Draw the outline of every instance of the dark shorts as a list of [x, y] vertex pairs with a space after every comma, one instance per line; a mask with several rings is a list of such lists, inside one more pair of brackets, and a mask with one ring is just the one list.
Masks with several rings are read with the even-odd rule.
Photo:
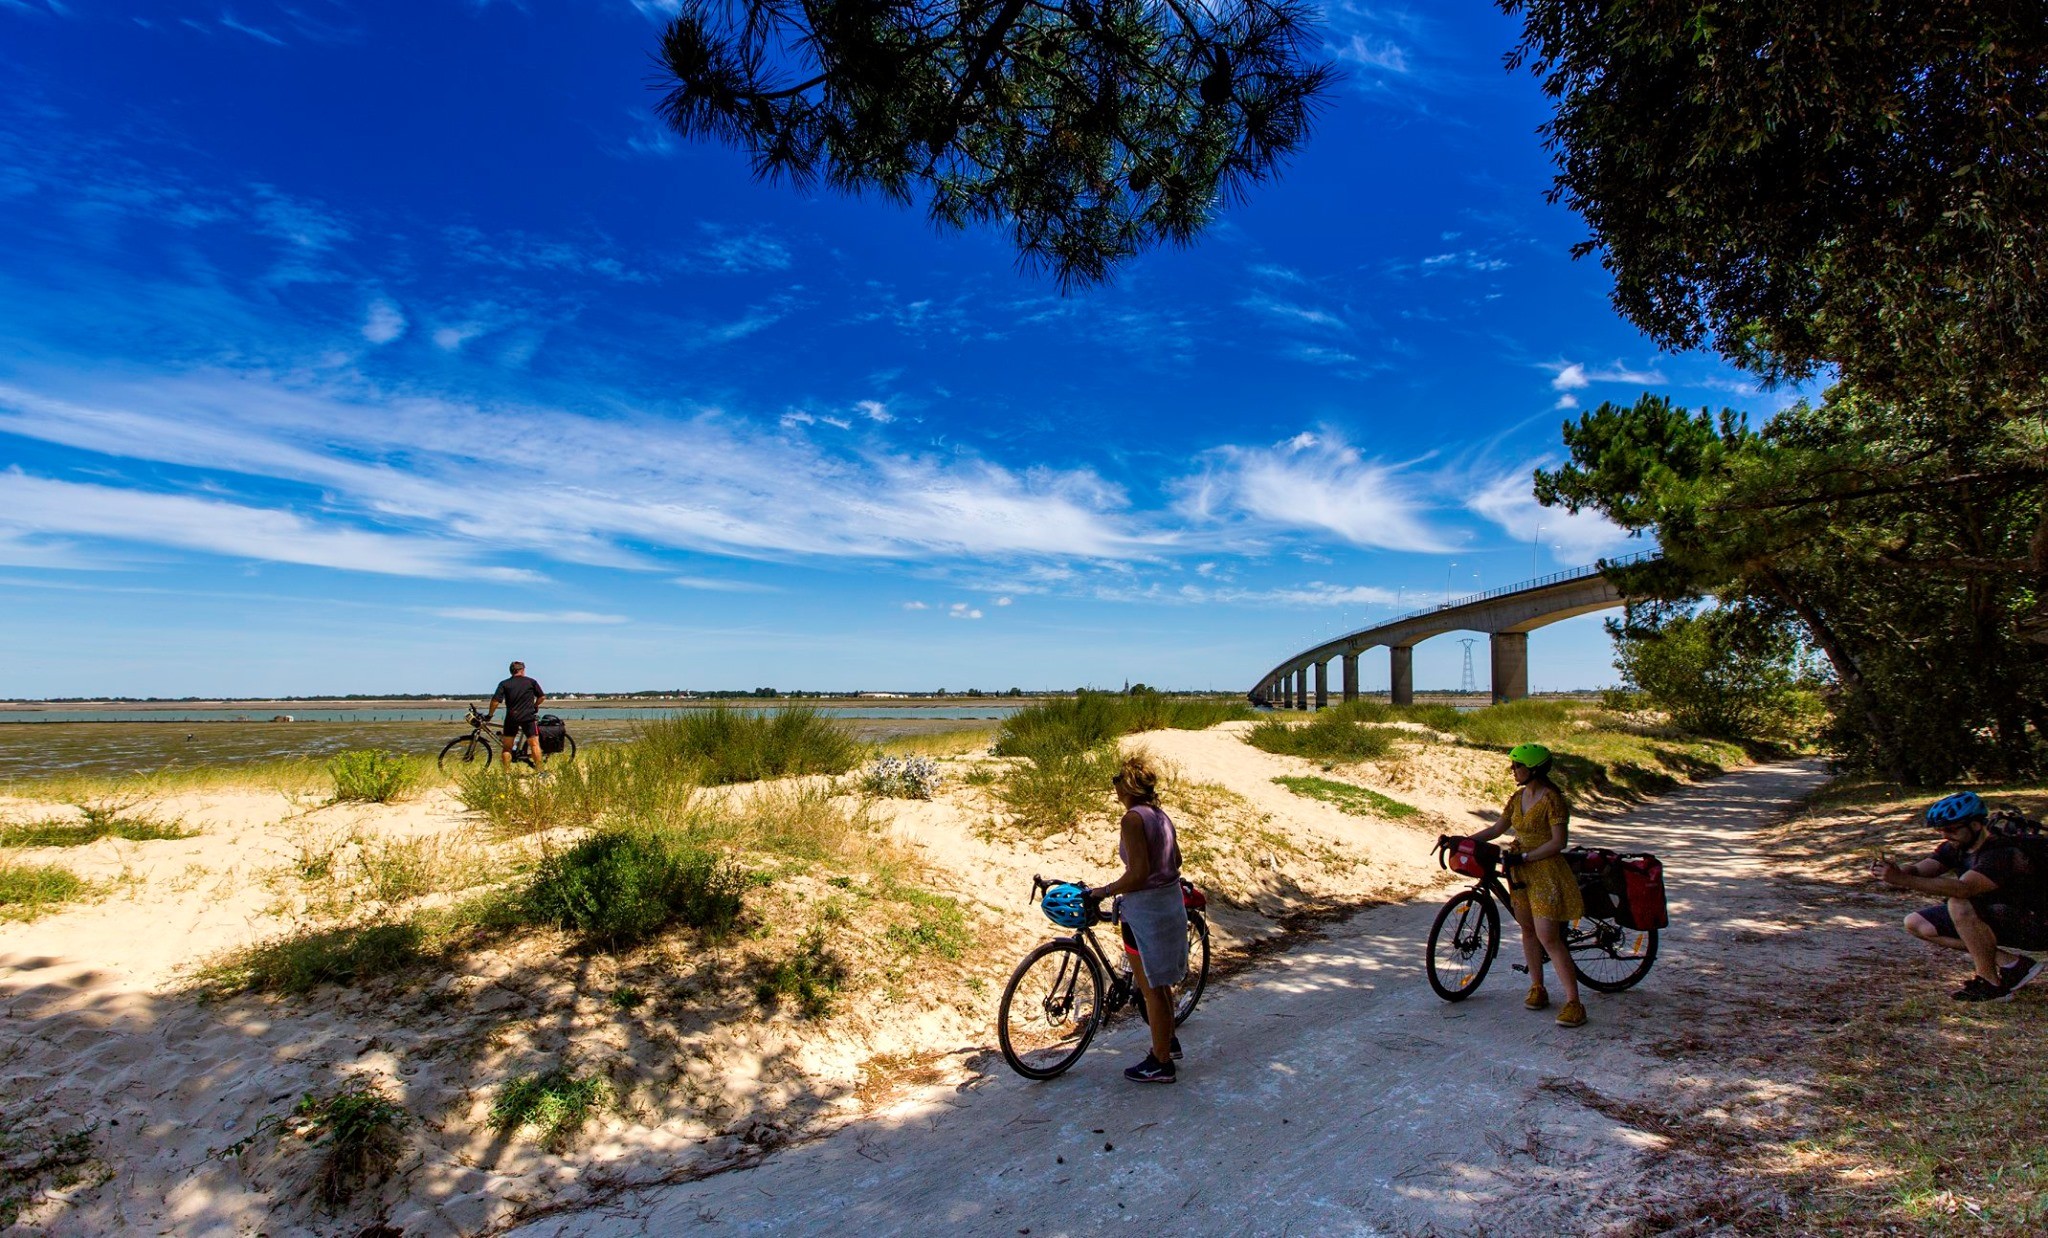
[[523, 732], [530, 737], [538, 737], [538, 715], [530, 718], [518, 719], [507, 718], [503, 724], [501, 735], [505, 738], [510, 738]]
[[[2038, 911], [1972, 899], [1974, 908], [1992, 929], [1998, 945], [2009, 949], [2032, 950], [2048, 950], [2048, 916]], [[1917, 914], [1930, 923], [1940, 937], [1959, 938], [1947, 905], [1943, 904], [1920, 909]]]

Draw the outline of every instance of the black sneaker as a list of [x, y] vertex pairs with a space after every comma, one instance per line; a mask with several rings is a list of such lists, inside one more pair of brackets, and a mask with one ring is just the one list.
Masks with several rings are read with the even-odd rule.
[[1150, 1083], [1173, 1083], [1176, 1078], [1175, 1069], [1171, 1062], [1160, 1064], [1149, 1052], [1144, 1060], [1138, 1064], [1125, 1070], [1124, 1075], [1129, 1081]]
[[1973, 975], [1957, 990], [1951, 994], [1953, 1000], [1970, 1003], [2004, 1002], [2010, 1000], [2015, 992], [2008, 985], [1988, 983], [1980, 977]]
[[[1183, 1059], [1183, 1052], [1181, 1044], [1176, 1035], [1170, 1038], [1170, 1055], [1173, 1060], [1177, 1061]], [[2009, 987], [2018, 988], [2017, 984]]]
[[2001, 985], [2009, 992], [2016, 992], [2029, 983], [2040, 978], [2044, 970], [2038, 961], [2025, 956], [2020, 956], [2015, 963], [2000, 968]]

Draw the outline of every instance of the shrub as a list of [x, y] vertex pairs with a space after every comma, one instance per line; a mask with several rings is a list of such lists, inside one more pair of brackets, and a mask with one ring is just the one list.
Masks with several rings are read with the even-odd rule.
[[512, 778], [494, 766], [474, 771], [460, 778], [458, 793], [465, 807], [488, 816], [498, 834], [516, 836], [555, 828], [592, 825], [604, 821], [662, 820], [687, 809], [699, 785], [692, 771], [657, 759], [644, 759], [634, 746], [594, 747], [576, 761], [551, 763], [546, 779]]
[[844, 773], [855, 766], [863, 749], [848, 728], [811, 707], [792, 707], [770, 712], [729, 709], [691, 710], [644, 724], [632, 746], [635, 758], [678, 770], [692, 770], [705, 785], [720, 785], [799, 775]]
[[399, 1133], [410, 1120], [406, 1110], [386, 1096], [377, 1081], [357, 1081], [324, 1098], [307, 1092], [294, 1107], [295, 1133], [303, 1140], [325, 1146], [318, 1175], [317, 1194], [322, 1205], [332, 1212], [340, 1209], [358, 1190], [388, 1176], [404, 1146]]
[[862, 775], [860, 784], [862, 792], [874, 796], [928, 800], [934, 797], [942, 781], [942, 774], [936, 761], [924, 756], [897, 757], [885, 756], [874, 761]]
[[558, 1068], [549, 1071], [519, 1076], [507, 1084], [493, 1104], [489, 1120], [496, 1129], [509, 1133], [528, 1128], [538, 1131], [545, 1146], [557, 1150], [612, 1098], [611, 1085], [602, 1076], [577, 1074]]
[[1321, 711], [1307, 724], [1295, 724], [1275, 719], [1262, 722], [1246, 734], [1246, 742], [1265, 751], [1327, 761], [1360, 761], [1381, 757], [1391, 749], [1393, 734], [1388, 728], [1353, 722], [1337, 710]]
[[416, 758], [384, 750], [357, 749], [341, 752], [329, 761], [328, 768], [334, 783], [332, 802], [364, 802], [387, 803], [400, 798], [418, 784], [424, 772], [424, 763]]
[[1521, 700], [1503, 703], [1461, 714], [1448, 728], [1472, 745], [1505, 750], [1523, 742], [1545, 742], [1570, 733], [1580, 708], [1567, 701], [1526, 698]]
[[803, 1018], [819, 1019], [829, 1014], [834, 997], [847, 978], [846, 967], [826, 945], [823, 927], [813, 927], [801, 938], [795, 951], [787, 958], [765, 969], [756, 987], [757, 996], [764, 1005], [777, 1006], [785, 999], [794, 999]]
[[1639, 690], [1681, 726], [1698, 734], [1757, 739], [1785, 736], [1795, 730], [1805, 707], [1799, 691], [1802, 652], [1794, 629], [1786, 623], [1771, 623], [1737, 611], [1714, 609], [1694, 614], [1673, 614], [1629, 627], [1610, 621], [1608, 628], [1615, 638], [1616, 666], [1628, 687]]
[[562, 852], [545, 857], [530, 885], [515, 900], [524, 919], [568, 930], [611, 948], [634, 945], [677, 923], [715, 932], [727, 931], [739, 917], [747, 878], [732, 861], [692, 845], [673, 834], [649, 828], [607, 828]]
[[243, 992], [304, 993], [323, 983], [351, 985], [412, 966], [426, 958], [426, 935], [417, 922], [402, 920], [305, 932], [227, 953], [201, 969], [197, 977], [200, 988], [218, 997]]
[[1084, 750], [1048, 750], [1032, 757], [1024, 764], [1012, 769], [997, 791], [997, 798], [1013, 818], [1016, 826], [1031, 834], [1042, 836], [1074, 828], [1088, 815], [1109, 812], [1115, 807], [1109, 786], [1118, 766], [1118, 754], [1113, 745]]
[[90, 884], [76, 874], [60, 866], [27, 864], [0, 861], [0, 919], [33, 919], [53, 909], [56, 905], [83, 897], [91, 890]]

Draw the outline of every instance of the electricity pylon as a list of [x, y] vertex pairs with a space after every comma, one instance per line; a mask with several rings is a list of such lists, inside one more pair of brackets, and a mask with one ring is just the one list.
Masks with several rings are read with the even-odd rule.
[[1462, 676], [1459, 691], [1463, 694], [1476, 693], [1476, 680], [1473, 662], [1472, 648], [1477, 638], [1465, 638], [1458, 641], [1464, 648]]

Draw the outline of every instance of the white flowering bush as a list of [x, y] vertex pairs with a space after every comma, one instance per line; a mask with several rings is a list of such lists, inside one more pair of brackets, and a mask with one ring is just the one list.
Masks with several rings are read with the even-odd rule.
[[875, 760], [862, 774], [861, 787], [866, 794], [893, 798], [932, 799], [944, 778], [937, 762], [926, 756], [897, 757], [885, 756]]

